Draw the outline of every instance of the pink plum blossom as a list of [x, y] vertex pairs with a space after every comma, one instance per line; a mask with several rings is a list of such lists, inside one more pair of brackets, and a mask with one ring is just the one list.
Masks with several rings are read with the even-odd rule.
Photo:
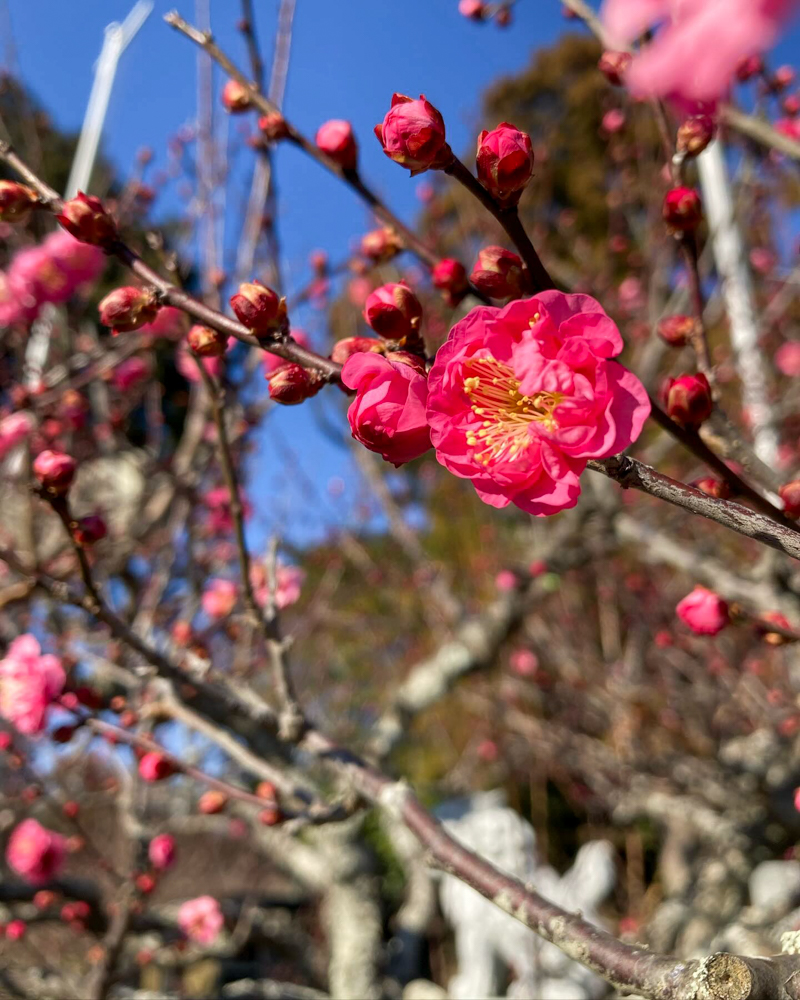
[[210, 581], [201, 598], [201, 604], [204, 611], [210, 618], [217, 620], [227, 617], [233, 609], [237, 600], [237, 588], [235, 583], [229, 580], [217, 578]]
[[175, 860], [175, 839], [169, 834], [164, 833], [156, 836], [151, 840], [148, 846], [148, 858], [155, 869], [164, 870], [172, 866]]
[[677, 616], [696, 634], [701, 635], [716, 635], [729, 623], [728, 604], [712, 591], [700, 586], [696, 586], [693, 591], [681, 600], [676, 607]]
[[128, 391], [149, 377], [150, 373], [150, 364], [142, 357], [131, 357], [121, 362], [114, 370], [112, 380], [114, 387], [123, 393]]
[[15, 638], [8, 648], [5, 658], [0, 661], [0, 715], [11, 723], [21, 732], [30, 735], [43, 731], [48, 708], [62, 691], [66, 680], [65, 672], [58, 658], [50, 654], [42, 655], [38, 640], [30, 633]]
[[26, 819], [15, 828], [9, 839], [6, 851], [6, 859], [10, 868], [29, 882], [36, 884], [47, 882], [57, 876], [64, 863], [66, 848], [65, 838], [59, 834], [43, 827], [34, 819]]
[[178, 914], [178, 924], [187, 936], [200, 944], [211, 944], [217, 937], [224, 924], [224, 919], [217, 900], [208, 895], [204, 895], [187, 901], [180, 906]]
[[792, 377], [800, 376], [800, 341], [788, 341], [782, 345], [775, 353], [774, 357], [776, 366], [781, 373], [787, 376]]
[[3, 457], [30, 434], [36, 422], [33, 417], [28, 411], [19, 411], [0, 419], [0, 458]]
[[437, 460], [458, 477], [471, 479], [482, 501], [499, 508], [512, 503], [531, 514], [547, 515], [575, 505], [580, 494], [579, 477], [590, 458], [603, 458], [619, 453], [636, 440], [651, 409], [647, 394], [638, 378], [610, 359], [624, 347], [618, 329], [596, 300], [586, 295], [547, 291], [531, 298], [515, 301], [502, 308], [478, 306], [452, 328], [430, 371], [427, 413]]

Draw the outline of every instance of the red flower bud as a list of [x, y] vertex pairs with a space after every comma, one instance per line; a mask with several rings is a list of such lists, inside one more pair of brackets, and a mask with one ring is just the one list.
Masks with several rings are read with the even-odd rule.
[[228, 340], [227, 335], [211, 328], [200, 325], [193, 325], [187, 334], [187, 342], [193, 354], [199, 357], [221, 357], [226, 352]]
[[80, 813], [80, 804], [72, 800], [70, 800], [63, 803], [62, 810], [63, 815], [68, 818], [73, 819]]
[[151, 874], [143, 873], [136, 876], [135, 880], [136, 888], [141, 894], [146, 895], [150, 893], [155, 889], [156, 883], [156, 879]]
[[244, 86], [238, 80], [230, 79], [225, 85], [222, 92], [222, 104], [229, 113], [241, 113], [250, 109], [251, 105], [251, 93], [248, 87]]
[[61, 226], [74, 237], [82, 242], [103, 246], [110, 244], [118, 237], [116, 223], [98, 198], [80, 192], [77, 196], [65, 202], [62, 207], [62, 212], [56, 217]]
[[38, 455], [33, 463], [33, 473], [43, 487], [53, 493], [62, 495], [67, 492], [74, 478], [76, 467], [75, 460], [67, 454], [50, 450], [45, 450]]
[[671, 418], [685, 427], [697, 428], [711, 415], [713, 404], [709, 383], [705, 375], [701, 373], [695, 375], [687, 374], [668, 381], [666, 391], [666, 410]]
[[277, 368], [268, 377], [270, 398], [275, 402], [285, 405], [296, 405], [317, 394], [324, 383], [315, 375], [299, 365], [290, 363]]
[[469, 285], [466, 270], [458, 260], [451, 258], [444, 258], [434, 267], [431, 273], [431, 278], [435, 287], [443, 292], [445, 298], [449, 305], [454, 306], [459, 303], [467, 292]]
[[686, 187], [676, 187], [666, 193], [663, 203], [663, 218], [669, 230], [674, 233], [690, 232], [696, 229], [702, 219], [702, 207], [699, 193], [694, 189]]
[[287, 123], [279, 111], [261, 116], [258, 120], [258, 128], [266, 139], [270, 141], [278, 141], [286, 138], [289, 133]]
[[241, 284], [237, 293], [231, 297], [230, 304], [239, 321], [248, 328], [257, 336], [270, 334], [283, 328], [286, 324], [287, 317], [285, 299], [258, 281]]
[[371, 337], [350, 337], [339, 340], [334, 346], [331, 353], [331, 360], [343, 365], [351, 355], [363, 352], [385, 353], [386, 349], [383, 342]]
[[730, 486], [726, 481], [717, 479], [709, 476], [701, 478], [690, 484], [707, 495], [720, 499], [727, 499], [731, 496]]
[[778, 91], [785, 89], [793, 84], [796, 76], [794, 69], [790, 65], [785, 65], [778, 68], [773, 74], [771, 82], [771, 90]]
[[91, 545], [104, 538], [107, 533], [107, 527], [105, 521], [101, 516], [95, 514], [85, 516], [77, 521], [73, 530], [73, 536], [78, 543], [82, 545]]
[[624, 82], [624, 76], [632, 61], [632, 55], [626, 52], [610, 51], [605, 51], [598, 62], [598, 67], [600, 71], [612, 85], [618, 86], [622, 86]]
[[266, 808], [260, 811], [258, 815], [258, 820], [262, 825], [273, 826], [281, 822], [282, 816], [280, 808], [276, 806]]
[[5, 935], [8, 940], [13, 941], [18, 941], [23, 939], [27, 932], [27, 925], [22, 919], [16, 919], [9, 922], [5, 928]]
[[211, 790], [203, 793], [198, 801], [198, 812], [208, 815], [220, 813], [227, 806], [228, 798], [224, 793], [216, 790]]
[[759, 613], [756, 624], [756, 631], [767, 644], [775, 646], [785, 645], [795, 640], [790, 636], [784, 635], [783, 631], [777, 632], [770, 629], [770, 624], [791, 633], [796, 631], [786, 617], [778, 611], [768, 611]]
[[685, 346], [691, 339], [697, 329], [698, 323], [694, 317], [681, 314], [663, 317], [658, 324], [657, 331], [659, 336], [669, 345], [675, 347]]
[[491, 246], [482, 249], [478, 255], [478, 259], [470, 276], [471, 283], [482, 292], [492, 298], [501, 299], [520, 296], [525, 288], [525, 275], [521, 258], [515, 253], [498, 246]]
[[452, 161], [452, 152], [445, 140], [445, 125], [441, 114], [422, 94], [418, 101], [395, 92], [392, 97], [391, 106], [382, 124], [376, 125], [374, 131], [386, 155], [402, 166], [409, 168], [412, 176], [431, 168], [436, 169], [446, 166]]
[[317, 147], [345, 170], [355, 170], [357, 162], [357, 144], [350, 123], [344, 120], [333, 119], [323, 124], [316, 133], [315, 140]]
[[16, 222], [24, 220], [32, 207], [36, 204], [38, 199], [35, 191], [29, 187], [17, 182], [5, 180], [0, 180], [0, 222]]
[[739, 82], [746, 82], [758, 75], [763, 71], [763, 61], [760, 56], [754, 55], [743, 59], [738, 65], [736, 71], [736, 77]]
[[800, 518], [800, 480], [794, 480], [781, 486], [778, 491], [780, 497], [784, 503], [784, 511], [787, 517], [794, 519]]
[[714, 137], [716, 129], [716, 124], [713, 118], [707, 115], [700, 115], [684, 121], [678, 129], [676, 146], [679, 153], [692, 157], [699, 155], [710, 143]]
[[159, 752], [155, 751], [151, 751], [144, 754], [139, 763], [139, 773], [142, 779], [149, 782], [156, 782], [164, 779], [170, 776], [174, 773], [174, 769], [171, 763]]
[[422, 307], [416, 296], [408, 286], [402, 282], [385, 284], [374, 291], [367, 297], [363, 315], [369, 326], [381, 337], [391, 340], [401, 340], [417, 335], [422, 316]]
[[515, 206], [532, 176], [534, 160], [530, 137], [505, 121], [492, 131], [484, 131], [479, 135], [476, 161], [479, 180], [502, 206]]
[[487, 12], [485, 3], [481, 0], [460, 0], [458, 7], [458, 12], [464, 17], [472, 20], [479, 21], [483, 20]]
[[112, 290], [98, 304], [99, 317], [102, 324], [112, 328], [114, 334], [133, 331], [154, 320], [159, 310], [158, 302], [151, 291], [131, 286], [126, 286]]
[[389, 261], [403, 249], [402, 241], [391, 227], [382, 227], [366, 234], [362, 237], [360, 247], [362, 254], [376, 263], [381, 263]]

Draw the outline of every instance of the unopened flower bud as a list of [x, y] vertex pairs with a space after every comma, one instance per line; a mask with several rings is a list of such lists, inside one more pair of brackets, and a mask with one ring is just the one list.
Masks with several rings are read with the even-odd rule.
[[452, 152], [445, 139], [445, 127], [442, 115], [422, 94], [418, 100], [396, 93], [392, 97], [391, 106], [382, 124], [376, 125], [374, 131], [387, 156], [410, 170], [412, 176], [432, 168], [437, 169], [448, 165], [453, 160]]
[[[795, 631], [788, 619], [779, 611], [768, 611], [759, 613], [756, 624], [756, 630], [766, 643], [773, 646], [781, 646], [796, 640], [791, 636], [783, 634], [784, 630], [791, 633]], [[778, 627], [781, 631], [775, 631], [768, 626]]]
[[262, 825], [271, 826], [279, 824], [283, 818], [280, 808], [276, 806], [271, 806], [261, 810], [258, 814], [258, 820]]
[[792, 67], [788, 65], [783, 65], [776, 70], [772, 76], [771, 85], [771, 89], [775, 91], [780, 91], [785, 89], [792, 85], [796, 77], [796, 73]]
[[63, 203], [61, 214], [57, 215], [57, 220], [65, 230], [81, 242], [102, 246], [112, 243], [117, 237], [116, 223], [98, 198], [79, 192], [77, 196]]
[[622, 86], [624, 82], [624, 76], [632, 61], [632, 55], [626, 52], [612, 51], [605, 51], [598, 62], [598, 67], [600, 71], [612, 85], [618, 86]]
[[729, 609], [727, 603], [715, 593], [701, 586], [696, 586], [693, 591], [681, 600], [676, 607], [677, 616], [697, 635], [715, 635], [723, 629], [729, 622]]
[[763, 71], [763, 61], [761, 57], [757, 55], [753, 55], [742, 59], [738, 65], [736, 71], [736, 76], [738, 81], [743, 83], [748, 81], [759, 74]]
[[323, 124], [316, 133], [315, 140], [317, 147], [345, 170], [355, 170], [357, 162], [357, 145], [351, 125], [348, 121], [335, 119]]
[[451, 258], [444, 258], [432, 269], [431, 278], [434, 286], [442, 292], [449, 305], [454, 306], [460, 302], [468, 290], [469, 284], [465, 267], [458, 260]]
[[289, 133], [286, 121], [280, 112], [275, 112], [261, 116], [258, 120], [258, 128], [266, 139], [270, 141], [278, 141], [286, 138]]
[[662, 318], [659, 322], [657, 328], [658, 335], [669, 345], [675, 347], [685, 346], [691, 339], [697, 330], [698, 322], [696, 318], [688, 315], [678, 314]]
[[662, 212], [664, 220], [671, 233], [684, 233], [694, 231], [700, 223], [702, 216], [702, 207], [699, 193], [694, 188], [682, 187], [676, 187], [667, 192], [664, 199]]
[[487, 4], [481, 0], [460, 0], [458, 7], [458, 12], [464, 17], [472, 20], [479, 21], [483, 20], [487, 11]]
[[74, 478], [76, 470], [76, 462], [72, 457], [64, 453], [51, 450], [45, 450], [40, 453], [33, 462], [33, 473], [43, 488], [53, 493], [62, 495], [67, 492]]
[[221, 357], [227, 350], [228, 336], [221, 332], [198, 324], [191, 327], [187, 335], [187, 342], [193, 354], [199, 357]]
[[103, 518], [100, 515], [94, 514], [85, 516], [77, 521], [73, 530], [73, 536], [79, 545], [91, 545], [103, 539], [107, 533], [107, 527]]
[[481, 249], [478, 258], [469, 279], [475, 287], [484, 294], [492, 298], [501, 299], [520, 296], [525, 288], [525, 275], [521, 258], [515, 253], [499, 246], [492, 246]]
[[317, 394], [320, 390], [323, 383], [318, 377], [301, 366], [293, 363], [288, 363], [276, 369], [269, 377], [269, 395], [272, 400], [283, 405], [296, 405]]
[[715, 120], [710, 116], [702, 115], [687, 119], [678, 129], [676, 147], [678, 152], [690, 157], [696, 156], [705, 150], [714, 137], [716, 128]]
[[376, 263], [383, 263], [389, 261], [403, 249], [403, 244], [397, 233], [389, 227], [382, 227], [366, 234], [361, 238], [360, 248], [363, 255]]
[[170, 761], [159, 752], [155, 751], [145, 753], [139, 762], [139, 773], [142, 779], [149, 782], [156, 782], [164, 779], [170, 776], [174, 773], [174, 769]]
[[230, 78], [225, 85], [222, 92], [222, 101], [223, 105], [228, 112], [236, 114], [245, 112], [249, 110], [251, 106], [251, 93], [249, 89], [238, 81]]
[[794, 480], [781, 486], [778, 491], [780, 497], [784, 504], [784, 512], [787, 517], [794, 519], [800, 518], [800, 480]]
[[335, 362], [343, 365], [351, 355], [363, 352], [385, 353], [386, 348], [383, 342], [371, 337], [350, 337], [339, 340], [334, 346], [331, 352], [331, 359]]
[[251, 330], [257, 336], [270, 334], [285, 327], [287, 315], [285, 300], [274, 291], [257, 280], [239, 285], [238, 292], [231, 297], [230, 304], [239, 321]]
[[422, 316], [422, 306], [414, 293], [405, 283], [387, 283], [374, 291], [367, 297], [363, 315], [369, 326], [380, 336], [386, 339], [399, 341], [417, 336]]
[[533, 172], [534, 159], [530, 136], [505, 121], [491, 131], [482, 131], [479, 137], [476, 160], [478, 177], [482, 184], [503, 207], [516, 205]]
[[203, 814], [208, 815], [216, 814], [222, 811], [227, 804], [228, 798], [224, 793], [217, 790], [211, 790], [202, 794], [198, 801], [198, 811]]
[[125, 286], [113, 290], [102, 299], [98, 306], [99, 317], [102, 324], [112, 328], [114, 334], [133, 331], [154, 320], [159, 310], [158, 302], [152, 291], [130, 286]]
[[709, 384], [705, 374], [699, 373], [695, 375], [687, 374], [668, 381], [666, 395], [666, 407], [668, 415], [682, 426], [696, 429], [711, 415], [713, 403]]
[[19, 222], [25, 219], [33, 206], [37, 203], [37, 193], [29, 187], [17, 182], [5, 180], [0, 180], [0, 222]]
[[731, 496], [730, 486], [726, 481], [717, 479], [709, 476], [698, 479], [690, 484], [707, 495], [719, 499], [727, 499]]

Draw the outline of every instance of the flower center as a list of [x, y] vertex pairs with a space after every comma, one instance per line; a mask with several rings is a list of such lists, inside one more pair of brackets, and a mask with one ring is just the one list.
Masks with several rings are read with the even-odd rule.
[[472, 360], [465, 365], [464, 391], [470, 399], [472, 411], [481, 419], [481, 428], [467, 431], [467, 444], [477, 449], [474, 455], [475, 460], [484, 465], [499, 460], [514, 461], [526, 448], [530, 440], [529, 431], [532, 423], [538, 423], [550, 433], [559, 426], [554, 413], [563, 396], [559, 393], [541, 391], [532, 396], [522, 395], [519, 390], [520, 383], [509, 366], [490, 356]]

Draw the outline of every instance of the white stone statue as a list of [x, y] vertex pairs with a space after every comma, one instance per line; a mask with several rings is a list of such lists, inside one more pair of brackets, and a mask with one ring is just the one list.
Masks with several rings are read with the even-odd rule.
[[[505, 996], [522, 1000], [594, 1000], [607, 992], [607, 986], [601, 979], [572, 960], [457, 879], [444, 874], [440, 886], [440, 901], [445, 917], [454, 929], [458, 972], [449, 982], [448, 992], [452, 1000], [482, 1000], [499, 996], [500, 983], [511, 980]], [[503, 792], [491, 792], [448, 803], [437, 810], [437, 815], [458, 840], [495, 864], [498, 868], [530, 884], [546, 898], [572, 912], [580, 910], [584, 918], [600, 926], [597, 908], [613, 888], [616, 876], [612, 847], [607, 841], [593, 841], [580, 848], [572, 867], [562, 876], [538, 857], [534, 828], [505, 804]]]

